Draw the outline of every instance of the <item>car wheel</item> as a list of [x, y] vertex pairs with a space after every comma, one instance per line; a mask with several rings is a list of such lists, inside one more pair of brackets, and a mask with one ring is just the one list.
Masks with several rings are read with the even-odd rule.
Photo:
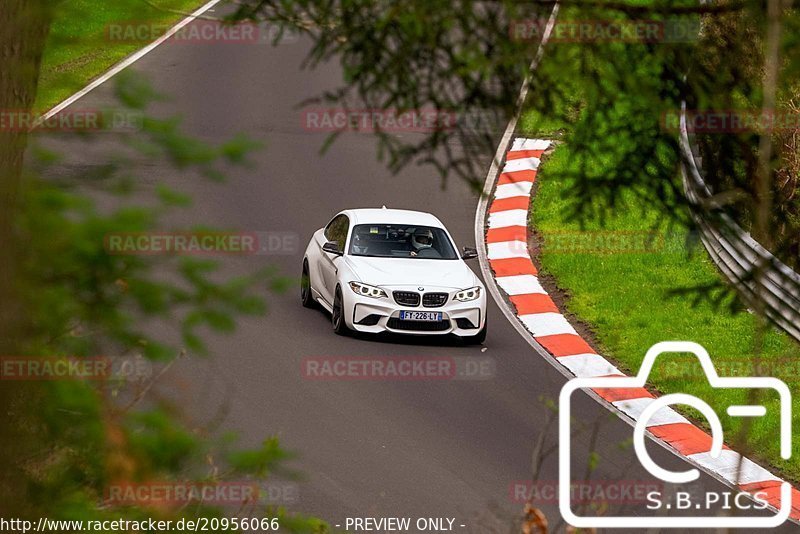
[[345, 317], [345, 313], [343, 307], [343, 301], [340, 287], [337, 287], [334, 299], [332, 315], [332, 324], [335, 333], [339, 335], [346, 335], [349, 333], [349, 329], [346, 324]]
[[308, 265], [308, 261], [304, 260], [302, 269], [301, 284], [301, 291], [300, 293], [302, 305], [307, 308], [315, 308], [316, 305], [311, 288], [311, 284]]
[[479, 333], [473, 336], [466, 337], [465, 340], [467, 344], [475, 345], [479, 345], [484, 343], [487, 335], [487, 323], [485, 323], [484, 326]]

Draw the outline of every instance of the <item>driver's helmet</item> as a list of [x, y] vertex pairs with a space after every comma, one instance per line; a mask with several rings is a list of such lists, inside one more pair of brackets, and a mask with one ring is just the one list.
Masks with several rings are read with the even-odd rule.
[[412, 244], [416, 250], [420, 250], [424, 249], [431, 248], [433, 241], [433, 236], [432, 232], [428, 229], [422, 228], [417, 228], [412, 237]]

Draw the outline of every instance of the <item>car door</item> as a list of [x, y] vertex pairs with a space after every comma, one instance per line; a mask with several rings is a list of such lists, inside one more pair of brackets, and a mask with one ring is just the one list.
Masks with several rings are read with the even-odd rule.
[[322, 246], [327, 241], [332, 241], [338, 244], [340, 250], [344, 250], [345, 245], [350, 226], [349, 219], [345, 214], [339, 214], [331, 220], [320, 237], [319, 245], [321, 258], [320, 265], [320, 277], [322, 281], [322, 287], [319, 289], [323, 297], [329, 304], [333, 304], [333, 298], [337, 280], [337, 276], [338, 270], [337, 265], [341, 260], [341, 256], [322, 250]]

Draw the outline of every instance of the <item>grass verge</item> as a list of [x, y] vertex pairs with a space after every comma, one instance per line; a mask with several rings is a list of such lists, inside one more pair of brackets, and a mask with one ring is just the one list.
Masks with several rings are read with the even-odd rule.
[[[566, 196], [575, 177], [566, 171], [571, 155], [569, 144], [560, 144], [540, 167], [529, 223], [544, 243], [538, 262], [544, 279], [557, 285], [562, 306], [589, 331], [596, 349], [617, 364], [623, 372], [635, 375], [648, 348], [659, 341], [682, 340], [698, 342], [708, 350], [720, 376], [774, 376], [785, 381], [793, 392], [800, 388], [800, 349], [787, 335], [773, 330], [766, 334], [761, 366], [754, 368], [753, 359], [755, 318], [745, 311], [734, 313], [716, 307], [707, 299], [697, 299], [697, 293], [683, 293], [675, 291], [718, 282], [720, 275], [700, 245], [686, 245], [686, 227], [668, 227], [662, 222], [669, 218], [655, 206], [643, 206], [627, 194], [605, 220], [589, 220], [582, 228], [567, 216], [569, 200]], [[742, 420], [728, 417], [724, 408], [732, 404], [750, 404], [746, 391], [712, 390], [695, 358], [688, 355], [666, 355], [657, 361], [648, 381], [652, 389], [662, 393], [690, 393], [708, 402], [719, 415], [725, 430], [725, 441], [737, 450], [778, 470], [791, 480], [800, 481], [799, 449], [795, 442], [791, 461], [780, 459], [778, 433], [779, 424], [777, 395], [764, 395], [760, 400], [768, 409], [767, 416], [751, 420], [752, 427], [746, 428]], [[542, 124], [530, 113], [520, 123], [528, 136], [534, 137]], [[800, 397], [793, 398], [794, 425], [800, 424]], [[676, 407], [704, 427], [708, 428], [696, 411]], [[558, 128], [547, 123], [545, 130], [551, 134]]]
[[[60, 3], [56, 11], [43, 57], [36, 105], [35, 109], [42, 111], [49, 109], [82, 88], [90, 81], [128, 55], [143, 47], [158, 36], [149, 39], [150, 35], [164, 30], [201, 5], [202, 0], [158, 0], [151, 2], [140, 0], [70, 0]], [[121, 25], [125, 24], [148, 25], [148, 35], [144, 38], [140, 36], [130, 39], [110, 39], [109, 25]]]

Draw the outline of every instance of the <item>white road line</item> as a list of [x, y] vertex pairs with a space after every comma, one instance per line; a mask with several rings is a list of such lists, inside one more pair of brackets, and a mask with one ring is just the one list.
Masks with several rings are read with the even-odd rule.
[[211, 0], [179, 22], [159, 38], [116, 64], [82, 89], [54, 107], [37, 120], [35, 126], [55, 115], [110, 79], [117, 74], [143, 57], [168, 39], [182, 28], [194, 20], [208, 10], [220, 2], [222, 0]]
[[[773, 481], [783, 481], [757, 464], [746, 458], [741, 457], [741, 455], [733, 450], [723, 449], [718, 459], [712, 458], [709, 452], [705, 452], [687, 455], [687, 456], [702, 466], [723, 477], [724, 479], [733, 484], [746, 484], [754, 482]], [[740, 465], [741, 458], [741, 470], [739, 469]]]
[[529, 197], [533, 183], [528, 181], [521, 181], [523, 182], [518, 182], [499, 185], [495, 191], [495, 198], [500, 199], [511, 198], [520, 196]]
[[[638, 420], [645, 408], [650, 404], [656, 400], [650, 397], [643, 397], [641, 398], [630, 399], [614, 402], [613, 404], [622, 411], [634, 420]], [[689, 423], [689, 421], [671, 408], [664, 406], [655, 413], [648, 421], [647, 427], [658, 426], [677, 423]]]
[[503, 173], [520, 171], [527, 170], [537, 170], [540, 162], [538, 158], [531, 157], [527, 158], [521, 158], [507, 161], [503, 168]]
[[552, 141], [539, 139], [518, 138], [514, 140], [510, 151], [535, 150], [546, 150], [550, 145]]
[[546, 294], [546, 292], [539, 282], [537, 277], [529, 274], [519, 275], [499, 277], [495, 278], [497, 283], [508, 295], [533, 294]]
[[[514, 226], [520, 226], [527, 227], [527, 218], [528, 214], [526, 210], [518, 209], [514, 209], [512, 210], [508, 210], [490, 213], [488, 219], [488, 228], [493, 229]], [[483, 241], [483, 236], [481, 236], [481, 241]]]
[[558, 361], [570, 370], [577, 377], [597, 377], [611, 375], [624, 375], [617, 368], [600, 355], [589, 353], [581, 354], [566, 356], [558, 358]]
[[540, 337], [552, 335], [571, 334], [578, 334], [572, 326], [562, 314], [554, 312], [540, 313], [519, 315], [520, 319], [531, 332], [534, 337]]
[[527, 243], [523, 241], [505, 241], [503, 242], [489, 243], [487, 246], [487, 256], [490, 260], [494, 260], [514, 258], [522, 258], [527, 259], [531, 256], [527, 247]]

